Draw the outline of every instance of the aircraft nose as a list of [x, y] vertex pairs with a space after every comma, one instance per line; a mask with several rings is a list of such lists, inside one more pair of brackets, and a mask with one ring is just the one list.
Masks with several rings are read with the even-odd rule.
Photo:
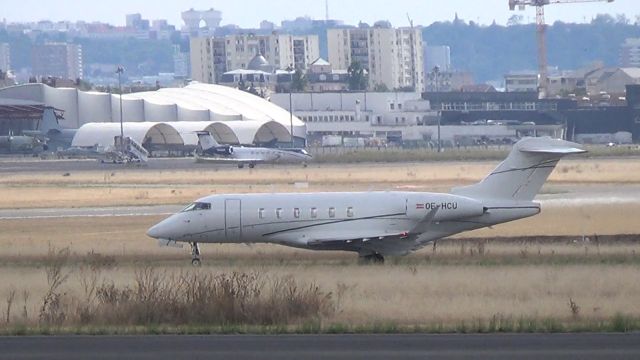
[[147, 235], [148, 236], [156, 239], [167, 238], [169, 237], [166, 221], [166, 220], [155, 225], [148, 229], [146, 233]]

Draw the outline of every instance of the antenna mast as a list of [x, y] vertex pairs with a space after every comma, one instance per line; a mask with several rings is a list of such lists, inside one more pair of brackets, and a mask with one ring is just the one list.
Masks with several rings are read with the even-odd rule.
[[329, 0], [325, 0], [325, 19], [328, 23], [329, 19]]

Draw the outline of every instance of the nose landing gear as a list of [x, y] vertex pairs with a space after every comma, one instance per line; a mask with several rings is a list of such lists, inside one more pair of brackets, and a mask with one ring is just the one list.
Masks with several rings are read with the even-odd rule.
[[192, 244], [191, 242], [192, 256], [192, 264], [194, 267], [198, 267], [201, 265], [200, 254], [199, 246], [197, 242], [193, 242]]

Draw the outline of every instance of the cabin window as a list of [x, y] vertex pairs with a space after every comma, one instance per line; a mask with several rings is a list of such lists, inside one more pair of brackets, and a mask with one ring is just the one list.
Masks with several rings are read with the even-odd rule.
[[260, 219], [264, 219], [265, 217], [265, 210], [264, 208], [260, 208], [259, 211], [259, 217]]
[[317, 218], [318, 214], [317, 208], [313, 207], [314, 208], [311, 208], [310, 214], [311, 218]]
[[354, 216], [354, 212], [353, 207], [348, 207], [347, 210], [347, 217], [352, 217]]
[[276, 211], [276, 216], [279, 220], [280, 219], [282, 218], [283, 210], [282, 208], [277, 208]]
[[329, 216], [330, 218], [334, 218], [336, 215], [336, 209], [334, 207], [330, 207], [329, 210]]
[[294, 218], [299, 218], [300, 216], [300, 209], [298, 208], [294, 208], [293, 212]]

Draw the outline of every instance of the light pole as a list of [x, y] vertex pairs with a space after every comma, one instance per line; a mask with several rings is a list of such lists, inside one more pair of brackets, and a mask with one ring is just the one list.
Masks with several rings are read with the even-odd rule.
[[292, 97], [293, 77], [293, 73], [292, 75], [293, 70], [294, 70], [292, 65], [289, 65], [286, 69], [289, 73], [290, 77], [289, 94], [289, 102], [290, 124], [291, 144], [291, 148], [295, 148], [294, 137], [293, 121], [292, 102]]
[[119, 92], [120, 115], [120, 138], [119, 151], [123, 151], [124, 138], [123, 123], [123, 116], [122, 83], [121, 78], [124, 71], [124, 67], [120, 66], [118, 66], [116, 72], [118, 74]]
[[[441, 117], [442, 113], [440, 110], [439, 113], [437, 117], [437, 150], [439, 154], [441, 151]], [[439, 89], [439, 76], [440, 70], [439, 66], [435, 66], [433, 69], [433, 76], [435, 83], [435, 92], [438, 93]]]

